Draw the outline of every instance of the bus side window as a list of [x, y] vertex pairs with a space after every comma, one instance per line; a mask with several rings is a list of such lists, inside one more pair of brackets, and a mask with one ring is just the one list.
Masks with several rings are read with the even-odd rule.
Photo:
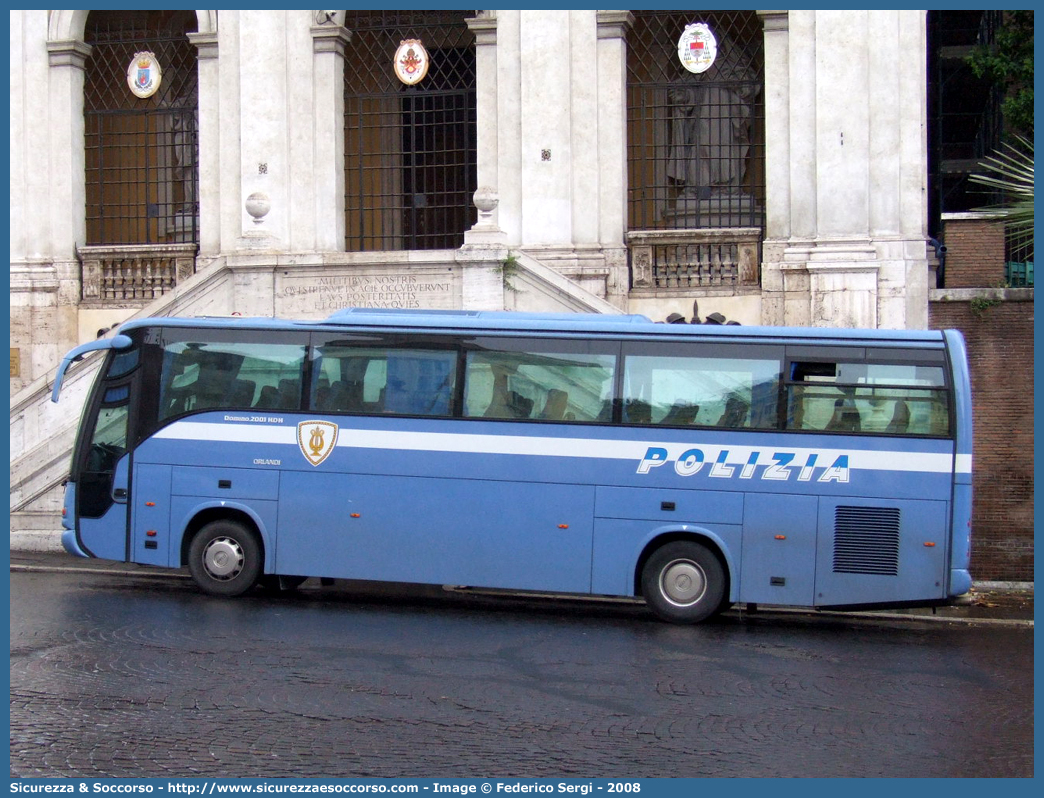
[[949, 417], [944, 373], [941, 366], [914, 363], [853, 361], [842, 362], [794, 361], [790, 363], [790, 376], [787, 387], [788, 406], [787, 429], [884, 435], [917, 435], [944, 436], [949, 433]]
[[714, 351], [689, 346], [684, 351], [672, 346], [663, 355], [627, 354], [625, 361], [623, 419], [624, 423], [675, 426], [691, 425], [737, 429], [773, 429], [777, 424], [778, 391], [780, 362], [777, 357], [752, 356], [745, 350], [715, 347]]
[[733, 393], [726, 400], [724, 409], [715, 426], [730, 428], [741, 428], [745, 426], [748, 413], [751, 405], [743, 399], [741, 395]]
[[456, 352], [452, 350], [411, 348], [354, 343], [350, 340], [338, 340], [321, 344], [317, 349], [317, 360], [313, 368], [312, 409], [325, 412], [342, 413], [444, 416], [450, 413], [456, 374]]
[[611, 401], [615, 355], [583, 352], [554, 351], [555, 345], [547, 345], [547, 351], [513, 351], [472, 351], [467, 354], [465, 385], [464, 416], [474, 418], [570, 422], [606, 422], [611, 416]]
[[126, 450], [129, 409], [128, 403], [129, 389], [124, 386], [119, 388], [111, 388], [106, 390], [92, 439], [85, 470], [95, 472], [108, 472], [115, 469], [116, 462]]
[[386, 370], [386, 384], [383, 397], [383, 412], [396, 414], [448, 416], [455, 374], [456, 358], [453, 352], [427, 352], [411, 350], [389, 352]]
[[256, 342], [237, 340], [224, 341], [196, 340], [167, 342], [160, 383], [160, 420], [194, 411], [224, 409], [256, 409], [263, 410], [296, 409], [300, 404], [305, 346], [260, 340]]

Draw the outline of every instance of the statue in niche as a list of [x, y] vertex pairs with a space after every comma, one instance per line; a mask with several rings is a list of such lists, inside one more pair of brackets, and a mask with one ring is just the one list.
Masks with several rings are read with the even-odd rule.
[[194, 79], [187, 88], [187, 93], [175, 99], [171, 121], [174, 184], [180, 188], [180, 212], [192, 215], [196, 213], [196, 180], [197, 128], [196, 117], [197, 87]]
[[743, 194], [742, 188], [751, 141], [751, 107], [760, 90], [756, 72], [742, 47], [723, 42], [715, 62], [701, 74], [686, 73], [683, 82], [668, 90], [671, 103], [671, 129], [669, 157], [666, 174], [679, 190], [679, 203], [689, 200], [704, 200], [717, 196]]

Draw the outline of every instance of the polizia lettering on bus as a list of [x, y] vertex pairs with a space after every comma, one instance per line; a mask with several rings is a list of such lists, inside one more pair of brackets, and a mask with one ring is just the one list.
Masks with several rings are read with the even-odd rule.
[[745, 460], [737, 461], [727, 448], [717, 450], [689, 447], [672, 459], [667, 447], [649, 446], [635, 473], [646, 474], [673, 461], [675, 473], [683, 477], [692, 477], [702, 472], [711, 478], [726, 479], [754, 479], [760, 469], [760, 479], [783, 481], [788, 480], [849, 483], [849, 454], [834, 454], [824, 457], [822, 453], [775, 452], [763, 450], [749, 450]]

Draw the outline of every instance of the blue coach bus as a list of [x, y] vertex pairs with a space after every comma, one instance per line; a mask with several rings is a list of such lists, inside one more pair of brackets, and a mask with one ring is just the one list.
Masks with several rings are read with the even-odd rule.
[[944, 604], [969, 589], [972, 430], [969, 380], [964, 342], [958, 332], [665, 325], [638, 316], [550, 315], [490, 312], [401, 312], [348, 309], [321, 321], [232, 318], [151, 318], [124, 323], [117, 335], [73, 349], [59, 368], [52, 397], [56, 402], [67, 365], [91, 350], [108, 350], [81, 421], [65, 499], [63, 545], [72, 554], [175, 568], [185, 566], [206, 593], [234, 597], [262, 582], [289, 584], [316, 577], [459, 585], [510, 590], [642, 597], [656, 616], [673, 622], [696, 623], [737, 602], [829, 608]]

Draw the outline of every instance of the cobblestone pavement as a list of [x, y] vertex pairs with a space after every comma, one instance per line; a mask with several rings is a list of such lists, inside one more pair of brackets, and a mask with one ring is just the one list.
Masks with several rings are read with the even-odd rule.
[[85, 570], [11, 573], [11, 776], [352, 777], [1031, 776], [1033, 751], [1032, 628], [1027, 625], [933, 622], [920, 618], [840, 619], [809, 614], [735, 613], [702, 626], [682, 627], [659, 623], [636, 605], [484, 597], [429, 588], [351, 584], [227, 600], [204, 597], [183, 577]]

